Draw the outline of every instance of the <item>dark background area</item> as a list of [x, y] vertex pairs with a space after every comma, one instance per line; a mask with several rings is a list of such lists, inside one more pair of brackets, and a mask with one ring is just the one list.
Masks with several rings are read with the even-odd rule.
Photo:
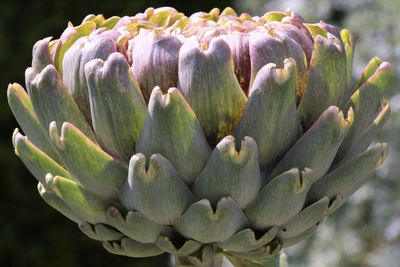
[[0, 0], [0, 117], [1, 125], [0, 138], [0, 265], [12, 267], [43, 267], [52, 266], [63, 267], [94, 266], [134, 266], [138, 267], [155, 266], [165, 267], [168, 259], [165, 255], [152, 259], [135, 259], [113, 255], [103, 249], [101, 243], [90, 239], [80, 232], [77, 226], [45, 203], [39, 195], [36, 189], [37, 182], [14, 153], [11, 142], [11, 136], [14, 129], [18, 126], [8, 106], [6, 94], [8, 83], [17, 82], [24, 85], [24, 70], [31, 65], [31, 53], [34, 43], [38, 40], [48, 36], [59, 37], [69, 21], [78, 26], [87, 14], [104, 14], [105, 17], [131, 15], [142, 12], [148, 7], [172, 6], [188, 15], [197, 11], [208, 11], [216, 6], [222, 8], [233, 5], [228, 0], [216, 1], [139, 1], [135, 0], [121, 1], [68, 1], [64, 0], [20, 1], [10, 1]]

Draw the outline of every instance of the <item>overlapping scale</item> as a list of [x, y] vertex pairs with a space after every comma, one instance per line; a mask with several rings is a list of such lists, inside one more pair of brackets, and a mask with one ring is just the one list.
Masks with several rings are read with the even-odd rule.
[[215, 38], [205, 47], [199, 47], [202, 45], [195, 39], [193, 38], [182, 45], [179, 56], [179, 84], [178, 88], [183, 94], [195, 113], [210, 143], [214, 145], [219, 140], [231, 132], [238, 122], [241, 116], [247, 100], [234, 73], [230, 48], [226, 42], [221, 38]]
[[88, 86], [85, 73], [85, 64], [94, 59], [106, 60], [110, 54], [118, 51], [115, 42], [118, 37], [118, 32], [111, 30], [105, 31], [99, 30], [95, 31], [87, 37], [81, 37], [68, 49], [63, 58], [62, 66], [63, 68], [63, 82], [78, 105], [85, 117], [90, 121], [90, 108]]
[[14, 115], [23, 131], [29, 138], [32, 143], [45, 153], [49, 155], [54, 161], [60, 162], [59, 158], [49, 141], [47, 133], [42, 127], [33, 109], [31, 101], [28, 95], [22, 86], [18, 84], [14, 83], [9, 85], [7, 92], [8, 103]]
[[274, 63], [270, 63], [265, 66], [259, 71], [250, 91], [246, 107], [240, 121], [234, 131], [235, 138], [243, 138], [250, 135], [256, 142], [258, 146], [259, 163], [263, 168], [274, 163], [279, 158], [290, 148], [302, 132], [300, 122], [296, 110], [296, 99], [295, 94], [296, 88], [296, 63], [292, 58], [284, 60], [284, 68], [280, 69]]
[[314, 46], [309, 67], [307, 86], [301, 98], [298, 109], [299, 115], [301, 119], [303, 127], [307, 129], [313, 124], [322, 112], [330, 106], [335, 106], [342, 108], [344, 104], [343, 101], [343, 95], [345, 94], [347, 86], [346, 81], [347, 77], [346, 66], [346, 56], [341, 45], [341, 41], [336, 37], [327, 32], [326, 36], [317, 34], [314, 40]]
[[195, 200], [193, 195], [173, 166], [167, 159], [160, 154], [154, 154], [149, 158], [147, 163], [144, 155], [139, 153], [133, 156], [130, 161], [129, 174], [126, 182], [120, 196], [121, 202], [126, 209], [139, 211], [152, 221], [159, 224], [168, 225], [174, 224], [179, 220], [183, 213]]
[[235, 73], [237, 79], [243, 91], [247, 94], [249, 90], [251, 70], [250, 56], [249, 45], [249, 39], [248, 35], [244, 35], [237, 32], [232, 33], [221, 36], [226, 42], [229, 46], [231, 50], [233, 62], [234, 63]]
[[144, 98], [148, 101], [154, 87], [159, 86], [164, 93], [171, 87], [178, 87], [178, 66], [179, 52], [182, 44], [176, 36], [163, 34], [163, 33], [156, 30], [153, 31], [141, 33], [135, 38], [130, 41], [130, 47], [132, 62], [132, 69], [143, 93]]
[[85, 72], [88, 88], [92, 125], [98, 141], [104, 149], [119, 158], [128, 161], [134, 152], [134, 147], [143, 127], [146, 114], [146, 104], [140, 91], [139, 87], [125, 58], [122, 54], [116, 52], [110, 55], [106, 61], [99, 59], [94, 60], [85, 65]]
[[[198, 175], [192, 189], [198, 199], [208, 199], [213, 206], [223, 197], [231, 196], [239, 207], [243, 208], [253, 201], [261, 187], [263, 183], [263, 179], [260, 172], [257, 145], [253, 138], [246, 136], [242, 140], [233, 138], [232, 136], [227, 136], [216, 146], [206, 166]], [[240, 150], [236, 148], [238, 142], [241, 142]]]
[[139, 138], [136, 144], [136, 152], [141, 153], [149, 157], [153, 154], [160, 153], [167, 158], [174, 166], [179, 174], [186, 183], [192, 184], [209, 159], [210, 153], [210, 149], [202, 129], [192, 109], [178, 89], [171, 87], [165, 95], [158, 86], [153, 91], [148, 106], [148, 113]]
[[350, 105], [354, 111], [354, 122], [340, 148], [338, 154], [338, 160], [345, 156], [354, 147], [364, 132], [373, 122], [376, 116], [380, 111], [382, 107], [382, 102], [385, 92], [385, 90], [388, 86], [394, 74], [391, 66], [388, 62], [383, 62], [376, 57], [367, 67], [361, 79], [361, 84], [358, 89], [354, 92], [349, 101]]

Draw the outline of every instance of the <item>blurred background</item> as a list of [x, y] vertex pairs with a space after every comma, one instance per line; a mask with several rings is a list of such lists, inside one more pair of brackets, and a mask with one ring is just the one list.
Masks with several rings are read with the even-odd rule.
[[58, 37], [66, 26], [68, 21], [78, 25], [87, 14], [103, 14], [107, 17], [114, 15], [132, 15], [144, 11], [147, 7], [172, 6], [187, 14], [199, 11], [208, 11], [214, 7], [223, 8], [231, 5], [240, 12], [246, 12], [255, 15], [261, 15], [270, 10], [284, 10], [290, 7], [310, 22], [321, 20], [351, 29], [356, 41], [354, 80], [358, 78], [365, 64], [375, 55], [390, 62], [395, 66], [397, 74], [386, 97], [391, 100], [392, 116], [378, 140], [389, 143], [390, 153], [384, 165], [373, 178], [352, 197], [349, 202], [321, 225], [316, 235], [301, 244], [286, 250], [291, 267], [374, 267], [400, 267], [400, 96], [398, 75], [400, 71], [400, 28], [398, 24], [398, 14], [400, 10], [400, 0], [330, 0], [248, 0], [156, 1], [132, 0], [108, 1], [44, 0], [38, 1], [8, 0], [0, 0], [0, 119], [2, 127], [0, 131], [0, 265], [12, 267], [48, 267], [113, 266], [160, 267], [167, 266], [168, 259], [164, 255], [153, 259], [132, 259], [113, 255], [106, 252], [99, 243], [88, 238], [78, 230], [77, 226], [47, 205], [40, 197], [36, 190], [36, 181], [15, 155], [11, 143], [11, 135], [17, 124], [8, 107], [6, 96], [6, 89], [9, 82], [24, 83], [24, 71], [31, 63], [31, 49], [36, 40], [49, 36]]

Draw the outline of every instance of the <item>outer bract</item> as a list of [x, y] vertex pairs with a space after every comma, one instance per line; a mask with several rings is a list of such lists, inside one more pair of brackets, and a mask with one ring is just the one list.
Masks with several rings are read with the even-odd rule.
[[132, 257], [147, 257], [167, 253], [175, 254], [177, 266], [219, 266], [224, 255], [238, 266], [251, 266], [275, 255], [284, 247], [294, 245], [313, 233], [321, 221], [344, 203], [367, 179], [386, 157], [386, 144], [370, 143], [389, 116], [390, 107], [382, 97], [393, 73], [389, 64], [375, 57], [370, 61], [356, 86], [352, 86], [352, 66], [353, 44], [350, 32], [325, 23], [308, 24], [298, 15], [290, 11], [266, 13], [263, 17], [253, 17], [244, 13], [239, 16], [230, 8], [196, 13], [188, 17], [172, 8], [151, 8], [132, 17], [87, 16], [80, 26], [69, 25], [59, 39], [52, 41], [48, 38], [38, 41], [33, 48], [32, 66], [26, 70], [26, 91], [17, 83], [8, 86], [9, 104], [25, 135], [16, 130], [13, 135], [14, 150], [39, 182], [38, 191], [47, 203], [78, 224], [80, 229], [91, 238], [101, 241], [109, 252]]

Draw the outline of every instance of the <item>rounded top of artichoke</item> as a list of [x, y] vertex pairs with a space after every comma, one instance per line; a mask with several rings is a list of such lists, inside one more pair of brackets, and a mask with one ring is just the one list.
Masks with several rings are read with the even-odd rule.
[[[217, 7], [208, 12], [197, 12], [188, 17], [171, 7], [149, 8], [144, 12], [132, 16], [105, 18], [101, 15], [89, 15], [76, 27], [70, 23], [59, 39], [50, 42], [48, 53], [45, 48], [49, 38], [41, 41], [34, 48], [32, 70], [28, 70], [27, 76], [35, 77], [47, 64], [53, 64], [61, 76], [65, 85], [71, 93], [87, 120], [91, 121], [90, 107], [86, 81], [85, 64], [94, 59], [106, 60], [111, 53], [118, 52], [122, 54], [131, 67], [145, 101], [148, 102], [154, 87], [159, 86], [162, 92], [166, 93], [170, 87], [178, 87], [198, 114], [201, 106], [191, 103], [191, 89], [196, 79], [191, 70], [198, 69], [205, 82], [192, 91], [213, 87], [217, 82], [221, 88], [231, 87], [229, 94], [236, 94], [237, 111], [221, 112], [220, 117], [225, 117], [225, 123], [211, 122], [208, 115], [196, 114], [206, 132], [207, 137], [214, 146], [224, 135], [231, 134], [244, 108], [247, 94], [249, 95], [259, 70], [268, 63], [273, 63], [276, 68], [284, 68], [285, 59], [292, 58], [296, 67], [296, 102], [298, 106], [302, 125], [305, 129], [309, 128], [323, 110], [332, 105], [341, 106], [351, 93], [348, 89], [351, 76], [352, 38], [349, 32], [323, 22], [308, 24], [297, 14], [289, 9], [283, 12], [268, 12], [262, 16], [251, 16], [246, 13], [239, 15], [231, 8], [226, 8], [221, 12]], [[308, 85], [308, 75], [312, 76], [313, 64], [318, 65], [321, 59], [326, 61], [331, 59], [337, 60], [330, 69], [343, 77], [334, 88], [320, 89], [330, 91], [327, 103], [316, 103], [316, 107], [310, 107], [310, 97], [306, 96], [304, 101], [301, 101]], [[208, 70], [222, 76], [223, 82], [209, 75]], [[235, 92], [236, 87], [240, 87], [245, 95]], [[235, 77], [229, 77], [232, 71]]]
[[[145, 38], [148, 43], [150, 39], [154, 42], [160, 41], [166, 38], [170, 41], [174, 40], [182, 45], [188, 42], [193, 43], [203, 51], [208, 50], [214, 39], [222, 39], [227, 43], [235, 56], [249, 57], [245, 47], [251, 35], [262, 37], [268, 36], [272, 38], [271, 42], [284, 42], [288, 38], [294, 39], [303, 50], [308, 62], [310, 61], [313, 47], [313, 35], [320, 34], [343, 48], [343, 43], [334, 34], [338, 35], [339, 31], [336, 27], [324, 23], [310, 24], [305, 23], [302, 17], [290, 10], [282, 12], [269, 12], [262, 16], [251, 16], [245, 12], [239, 15], [231, 8], [226, 8], [221, 12], [217, 7], [208, 12], [197, 12], [188, 17], [171, 7], [162, 7], [160, 8], [149, 8], [143, 13], [139, 13], [132, 17], [123, 17], [114, 25], [108, 22], [118, 19], [113, 17], [106, 20], [101, 16], [89, 15], [84, 19], [82, 25], [92, 20], [102, 30], [93, 31], [93, 35], [114, 36], [119, 51], [125, 54], [128, 61], [132, 64], [132, 54], [141, 52], [134, 49], [136, 43], [138, 48], [143, 44], [139, 40]], [[235, 64], [235, 72], [243, 91], [248, 92], [250, 83], [250, 64]], [[242, 51], [239, 43], [243, 43]], [[163, 88], [164, 92], [169, 88]]]

